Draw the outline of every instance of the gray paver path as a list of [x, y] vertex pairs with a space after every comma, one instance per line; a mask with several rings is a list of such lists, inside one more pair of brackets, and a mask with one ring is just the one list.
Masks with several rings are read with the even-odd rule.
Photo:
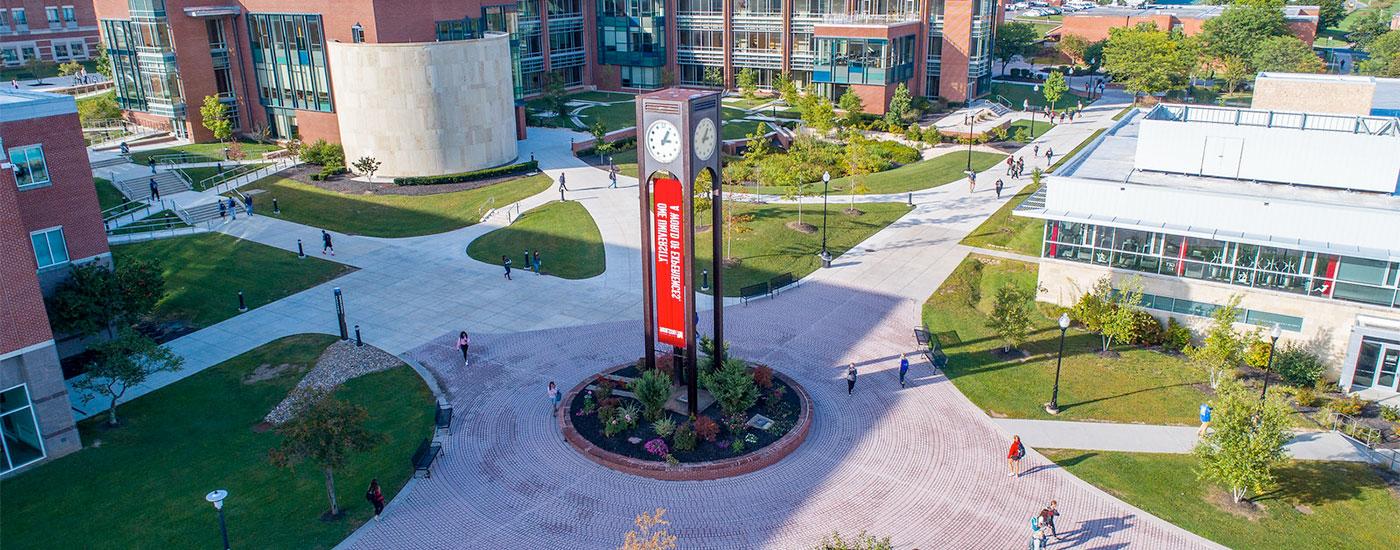
[[[1035, 447], [1155, 453], [1189, 453], [1198, 441], [1196, 427], [1015, 419], [994, 419], [994, 423], [1007, 432], [1020, 435], [1027, 444]], [[1294, 459], [1369, 462], [1366, 447], [1335, 432], [1313, 431], [1298, 431], [1295, 436], [1286, 446], [1287, 451]]]

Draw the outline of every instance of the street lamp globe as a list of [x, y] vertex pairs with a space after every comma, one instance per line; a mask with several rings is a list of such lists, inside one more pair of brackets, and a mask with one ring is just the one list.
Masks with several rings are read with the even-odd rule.
[[1281, 328], [1279, 324], [1275, 323], [1270, 333], [1271, 339], [1276, 342], [1281, 336]]
[[1058, 324], [1062, 331], [1068, 329], [1070, 325], [1071, 320], [1067, 313], [1062, 313], [1058, 320]]
[[824, 184], [829, 182], [831, 178], [830, 177], [829, 171], [824, 171], [823, 175], [822, 176], [822, 180]]
[[212, 503], [216, 510], [221, 510], [224, 499], [227, 498], [228, 492], [225, 490], [220, 489], [209, 492], [205, 497], [206, 501]]

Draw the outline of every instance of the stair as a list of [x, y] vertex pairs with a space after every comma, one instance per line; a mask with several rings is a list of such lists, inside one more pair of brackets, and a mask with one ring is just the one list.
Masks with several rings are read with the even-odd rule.
[[90, 165], [93, 170], [124, 164], [129, 161], [125, 158], [118, 156], [114, 157], [111, 157], [91, 162]]
[[969, 107], [972, 109], [984, 108], [996, 114], [996, 116], [1000, 117], [1012, 112], [1010, 108], [1000, 103], [996, 102], [980, 99], [972, 102]]
[[[181, 209], [179, 214], [184, 221], [189, 225], [194, 226], [198, 226], [210, 220], [217, 220], [220, 218], [219, 211], [219, 201], [210, 201]], [[246, 211], [241, 202], [235, 201], [235, 209], [238, 215], [246, 215]], [[227, 200], [225, 197], [222, 201], [227, 205]]]
[[117, 188], [131, 201], [141, 201], [148, 200], [151, 196], [149, 182], [151, 178], [155, 179], [162, 198], [163, 197], [190, 190], [191, 186], [181, 175], [173, 171], [162, 171], [152, 175], [146, 175], [121, 181], [116, 184]]

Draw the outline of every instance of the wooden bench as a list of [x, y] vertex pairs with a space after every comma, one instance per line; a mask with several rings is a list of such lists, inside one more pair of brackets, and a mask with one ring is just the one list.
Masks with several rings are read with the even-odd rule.
[[769, 286], [773, 295], [776, 296], [781, 289], [793, 284], [795, 281], [793, 274], [790, 272], [786, 272], [773, 278], [769, 282]]
[[439, 403], [437, 409], [435, 419], [435, 428], [439, 431], [446, 430], [448, 435], [452, 435], [451, 425], [452, 423], [454, 410], [452, 406], [444, 403]]
[[415, 478], [418, 472], [423, 472], [425, 478], [431, 478], [431, 473], [430, 468], [442, 450], [442, 444], [424, 438], [412, 458]]
[[741, 303], [746, 304], [749, 300], [770, 295], [769, 283], [764, 282], [742, 287], [740, 290]]
[[939, 340], [926, 329], [921, 327], [915, 327], [914, 332], [916, 342], [920, 347], [920, 351], [930, 363], [933, 366], [940, 369], [947, 365], [947, 358], [941, 347]]

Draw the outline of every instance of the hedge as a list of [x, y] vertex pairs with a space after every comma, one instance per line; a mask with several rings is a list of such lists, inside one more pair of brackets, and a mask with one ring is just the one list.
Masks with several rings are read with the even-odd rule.
[[[636, 148], [636, 137], [628, 137], [611, 143], [613, 147], [612, 153], [616, 153]], [[589, 156], [598, 155], [596, 145], [579, 151], [574, 155], [579, 158], [584, 158]]]
[[468, 172], [433, 176], [411, 177], [399, 177], [394, 179], [393, 183], [400, 186], [421, 185], [430, 185], [460, 183], [530, 172], [539, 170], [537, 161], [531, 161]]

